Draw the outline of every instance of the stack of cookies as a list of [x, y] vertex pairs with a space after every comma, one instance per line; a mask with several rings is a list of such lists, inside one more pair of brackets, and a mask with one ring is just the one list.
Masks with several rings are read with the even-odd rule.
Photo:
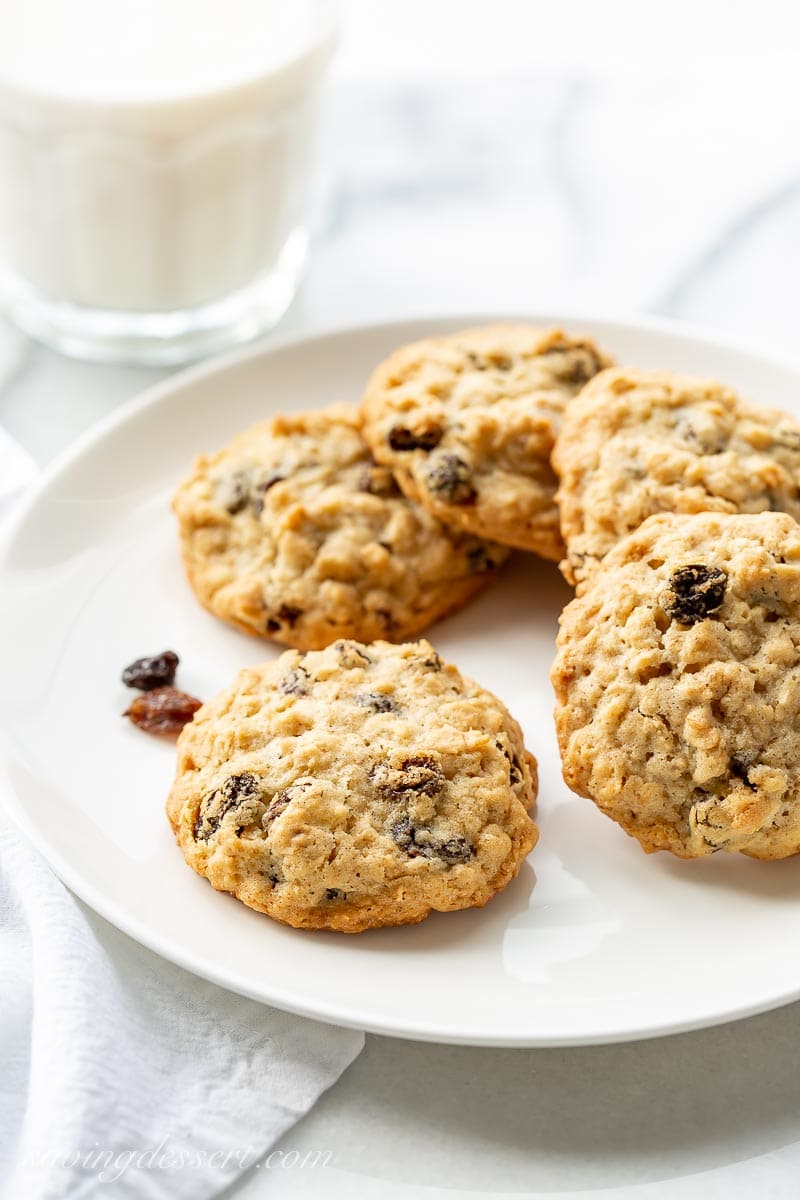
[[292, 647], [277, 660], [243, 672], [183, 730], [168, 815], [188, 863], [218, 888], [290, 925], [351, 931], [419, 921], [429, 913], [482, 905], [515, 876], [535, 841], [536, 762], [524, 748], [520, 727], [498, 699], [445, 664], [419, 633], [465, 603], [492, 579], [514, 547], [559, 563], [577, 596], [563, 612], [554, 677], [557, 731], [567, 784], [594, 801], [645, 846], [693, 858], [722, 848], [772, 859], [800, 851], [794, 728], [800, 704], [800, 486], [800, 424], [784, 414], [756, 408], [720, 385], [658, 371], [622, 370], [590, 339], [523, 325], [497, 325], [404, 346], [375, 369], [360, 408], [340, 406], [263, 421], [196, 465], [174, 499], [187, 575], [201, 604], [239, 629]]
[[561, 568], [578, 593], [562, 614], [558, 653], [552, 674], [556, 695], [556, 725], [567, 785], [591, 799], [649, 851], [664, 849], [687, 859], [725, 850], [773, 860], [800, 852], [800, 525], [800, 423], [783, 412], [757, 407], [720, 384], [664, 372], [613, 369], [596, 376], [568, 409], [553, 457], [566, 553]]
[[514, 546], [558, 561], [563, 553], [550, 457], [564, 408], [610, 360], [590, 340], [526, 326], [502, 325], [420, 342], [399, 350], [378, 367], [368, 385], [361, 409], [341, 405], [266, 421], [237, 436], [221, 453], [200, 458], [175, 497], [184, 562], [195, 594], [212, 613], [248, 632], [300, 649], [322, 649], [338, 638], [403, 641], [465, 603], [491, 580]]

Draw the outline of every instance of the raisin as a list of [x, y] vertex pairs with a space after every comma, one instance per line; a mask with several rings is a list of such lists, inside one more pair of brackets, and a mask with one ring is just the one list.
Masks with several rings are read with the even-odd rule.
[[445, 776], [440, 765], [431, 757], [424, 755], [419, 755], [405, 759], [401, 765], [401, 770], [405, 780], [402, 786], [402, 791], [412, 791], [420, 795], [433, 796], [441, 792], [446, 782]]
[[269, 862], [263, 869], [264, 878], [274, 887], [280, 885], [284, 880], [280, 867], [274, 862]]
[[477, 496], [477, 492], [472, 482], [472, 471], [465, 461], [455, 454], [443, 454], [427, 473], [427, 486], [434, 495], [450, 504], [463, 505], [473, 504]]
[[773, 436], [773, 443], [785, 448], [796, 451], [800, 451], [800, 431], [785, 429], [778, 429]]
[[495, 569], [498, 565], [491, 555], [487, 546], [481, 542], [468, 547], [466, 551], [466, 556], [469, 569], [472, 574], [481, 574]]
[[481, 355], [474, 352], [468, 351], [466, 356], [471, 365], [475, 370], [484, 371], [490, 368], [504, 372], [510, 371], [514, 364], [514, 359], [509, 355], [502, 352], [490, 352], [485, 355]]
[[373, 463], [365, 467], [359, 477], [357, 486], [360, 491], [384, 498], [400, 496], [400, 490], [392, 473], [388, 468]]
[[407, 816], [402, 818], [391, 826], [391, 835], [399, 848], [413, 854], [417, 852], [414, 846], [414, 838], [416, 831], [409, 818]]
[[722, 606], [725, 595], [727, 576], [723, 570], [701, 564], [688, 564], [673, 571], [669, 584], [662, 597], [663, 606], [670, 617], [683, 624], [691, 625], [715, 613]]
[[385, 764], [379, 764], [373, 767], [370, 775], [378, 791], [385, 799], [396, 801], [414, 795], [427, 796], [431, 797], [439, 794], [445, 786], [446, 778], [439, 764], [431, 756], [419, 755], [405, 759], [399, 768], [392, 768]]
[[122, 681], [126, 686], [146, 691], [173, 684], [179, 660], [178, 655], [169, 649], [158, 655], [137, 659], [126, 667], [122, 673]]
[[239, 816], [243, 818], [243, 824], [235, 831], [240, 835], [245, 825], [253, 822], [262, 806], [260, 802], [260, 787], [258, 779], [251, 773], [245, 772], [227, 778], [220, 787], [202, 800], [194, 828], [195, 840], [207, 841], [216, 834], [225, 816], [234, 810], [241, 810]]
[[540, 356], [546, 360], [549, 368], [557, 379], [565, 383], [582, 386], [601, 370], [601, 364], [594, 350], [587, 346], [574, 346], [570, 347], [555, 347]]
[[391, 825], [390, 833], [397, 846], [411, 857], [437, 858], [448, 865], [466, 861], [474, 854], [474, 849], [465, 837], [456, 835], [444, 840], [437, 839], [429, 828], [415, 826], [407, 815]]
[[311, 678], [309, 673], [303, 666], [301, 666], [291, 669], [281, 681], [279, 685], [279, 690], [286, 695], [304, 695], [308, 693], [308, 686]]
[[487, 369], [489, 365], [488, 362], [479, 355], [474, 352], [468, 352], [467, 357], [474, 369], [479, 371], [483, 371]]
[[369, 709], [374, 713], [395, 713], [397, 710], [395, 704], [389, 696], [379, 693], [361, 692], [363, 693], [357, 693], [354, 699], [356, 704]]
[[429, 451], [438, 445], [443, 435], [441, 428], [435, 426], [415, 432], [403, 426], [393, 426], [389, 432], [388, 441], [391, 448], [396, 451], [410, 451], [418, 449]]
[[382, 608], [375, 609], [375, 615], [381, 623], [385, 632], [390, 636], [396, 627], [396, 621], [394, 616], [388, 609]]
[[345, 894], [341, 889], [335, 888], [326, 888], [325, 895], [325, 900], [331, 902], [341, 900], [345, 898]]
[[192, 719], [194, 713], [203, 705], [201, 701], [170, 686], [166, 686], [146, 692], [134, 699], [123, 715], [128, 716], [131, 722], [146, 732], [161, 734], [176, 734]]
[[334, 645], [341, 666], [347, 669], [365, 668], [371, 665], [372, 661], [367, 654], [360, 649], [358, 643], [348, 640], [338, 640]]
[[444, 661], [436, 651], [432, 651], [431, 655], [420, 660], [418, 660], [424, 668], [436, 671], [441, 671], [444, 665]]
[[250, 476], [245, 470], [238, 470], [231, 475], [218, 481], [217, 488], [217, 497], [218, 501], [230, 515], [236, 515], [246, 507], [250, 498]]
[[283, 604], [278, 610], [275, 616], [268, 619], [266, 623], [266, 631], [272, 633], [279, 631], [285, 625], [294, 628], [298, 619], [304, 614], [302, 609], [285, 604]]
[[503, 754], [507, 760], [509, 765], [509, 780], [511, 787], [516, 786], [522, 782], [524, 778], [524, 774], [518, 757], [507, 749], [501, 742], [496, 741], [496, 746]]
[[266, 492], [270, 490], [273, 486], [283, 480], [286, 476], [276, 471], [269, 473], [256, 484], [253, 489], [254, 494], [252, 503], [254, 512], [256, 516], [260, 516], [263, 510]]
[[740, 779], [751, 790], [757, 790], [756, 785], [751, 782], [749, 778], [749, 770], [754, 764], [752, 755], [745, 752], [740, 752], [732, 754], [730, 762], [730, 774], [736, 778]]
[[474, 849], [464, 836], [456, 835], [438, 844], [436, 852], [447, 863], [455, 863], [467, 861], [474, 853]]
[[233, 800], [237, 800], [243, 796], [249, 796], [257, 793], [259, 786], [257, 777], [248, 771], [243, 773], [228, 777], [219, 790], [223, 793], [226, 798]]
[[285, 789], [275, 795], [264, 813], [262, 820], [262, 828], [266, 831], [274, 821], [278, 817], [287, 809], [293, 798], [291, 794], [291, 789]]
[[692, 421], [690, 417], [684, 414], [678, 417], [675, 426], [676, 433], [699, 453], [706, 455], [713, 455], [720, 454], [725, 448], [727, 439], [723, 430], [716, 427], [712, 424], [705, 428], [698, 429]]

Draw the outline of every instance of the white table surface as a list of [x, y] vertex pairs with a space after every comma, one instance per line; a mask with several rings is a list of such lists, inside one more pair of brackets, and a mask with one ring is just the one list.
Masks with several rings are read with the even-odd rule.
[[[662, 52], [657, 74], [609, 70], [609, 56], [527, 72], [513, 31], [493, 29], [491, 70], [479, 79], [479, 39], [472, 38], [472, 73], [434, 69], [429, 40], [446, 34], [443, 5], [415, 70], [381, 71], [374, 44], [347, 47], [331, 88], [315, 246], [309, 277], [279, 334], [384, 317], [463, 310], [514, 312], [568, 308], [595, 312], [646, 311], [685, 318], [788, 357], [797, 356], [800, 239], [800, 85], [787, 74], [748, 60], [747, 37], [724, 65], [702, 59], [681, 75]], [[284, 1149], [333, 1151], [329, 1167], [313, 1169], [258, 1169], [230, 1192], [240, 1200], [274, 1197], [438, 1197], [482, 1194], [568, 1197], [596, 1193], [608, 1198], [796, 1197], [800, 1152], [800, 1004], [711, 1031], [616, 1047], [529, 1051], [481, 1050], [407, 1043], [369, 1036], [365, 1053], [284, 1142]], [[43, 464], [80, 432], [163, 373], [144, 369], [99, 367], [64, 360], [3, 326], [0, 330], [0, 422]]]

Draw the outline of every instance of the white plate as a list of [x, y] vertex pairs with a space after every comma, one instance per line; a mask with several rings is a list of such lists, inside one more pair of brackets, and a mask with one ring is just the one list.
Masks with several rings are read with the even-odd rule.
[[[208, 698], [242, 666], [279, 652], [224, 627], [198, 608], [181, 573], [168, 497], [196, 452], [215, 448], [241, 427], [269, 413], [356, 399], [373, 364], [399, 343], [475, 321], [464, 317], [353, 330], [241, 355], [186, 373], [150, 391], [60, 459], [36, 488], [0, 554], [0, 711], [12, 811], [69, 886], [101, 914], [158, 953], [223, 986], [289, 1010], [390, 1035], [494, 1045], [558, 1045], [630, 1039], [711, 1024], [778, 1005], [800, 995], [800, 862], [767, 864], [724, 856], [686, 864], [663, 854], [652, 857], [561, 782], [548, 679], [558, 612], [571, 594], [552, 565], [519, 554], [501, 580], [461, 613], [435, 626], [430, 635], [444, 655], [508, 702], [540, 763], [539, 844], [517, 880], [483, 910], [433, 916], [419, 926], [349, 936], [292, 931], [216, 892], [185, 866], [162, 813], [175, 759], [173, 748], [134, 729], [119, 716], [131, 695], [117, 682], [122, 665], [142, 654], [173, 646], [181, 654], [180, 685]], [[564, 319], [571, 327], [588, 330], [623, 361], [716, 375], [760, 400], [798, 410], [800, 373], [662, 324]]]

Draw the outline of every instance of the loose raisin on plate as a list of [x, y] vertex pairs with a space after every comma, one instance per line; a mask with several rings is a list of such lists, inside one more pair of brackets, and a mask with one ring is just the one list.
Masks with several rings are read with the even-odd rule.
[[123, 715], [128, 716], [131, 722], [146, 732], [161, 734], [176, 734], [191, 720], [194, 714], [203, 705], [201, 701], [170, 686], [166, 686], [145, 692], [133, 700], [130, 706]]
[[727, 574], [721, 569], [700, 564], [689, 564], [674, 570], [662, 598], [663, 606], [670, 617], [683, 624], [692, 625], [715, 613], [723, 604], [727, 581]]
[[179, 656], [169, 649], [158, 655], [137, 659], [126, 667], [122, 673], [122, 681], [126, 686], [144, 691], [148, 691], [161, 687], [173, 684], [179, 660]]

